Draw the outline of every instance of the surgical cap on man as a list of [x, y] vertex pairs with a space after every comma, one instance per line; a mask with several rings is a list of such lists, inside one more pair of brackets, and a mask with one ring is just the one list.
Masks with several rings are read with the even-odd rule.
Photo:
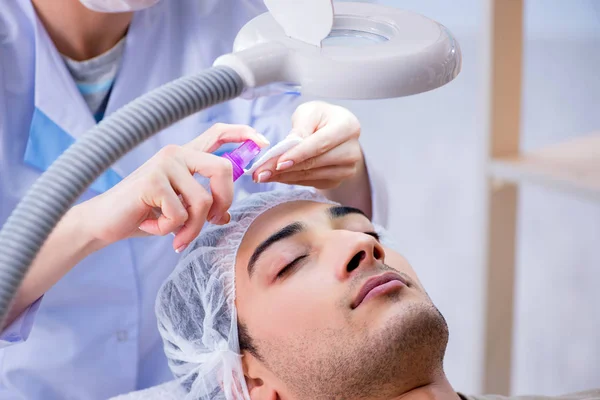
[[256, 218], [273, 207], [292, 201], [308, 201], [335, 204], [314, 191], [296, 189], [258, 193], [250, 196], [230, 208], [231, 220], [227, 225], [221, 226], [207, 224], [195, 241], [190, 244], [175, 269], [160, 289], [157, 300], [156, 309], [159, 330], [163, 338], [165, 351], [171, 370], [187, 393], [185, 400], [231, 400], [250, 399], [243, 374], [238, 336], [237, 315], [235, 305], [235, 262], [238, 249], [247, 230]]

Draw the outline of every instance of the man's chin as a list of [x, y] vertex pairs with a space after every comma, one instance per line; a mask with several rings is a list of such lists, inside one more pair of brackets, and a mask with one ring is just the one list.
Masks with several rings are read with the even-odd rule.
[[369, 321], [367, 324], [371, 337], [376, 337], [387, 336], [387, 340], [405, 342], [400, 344], [406, 345], [409, 340], [413, 346], [418, 346], [418, 336], [423, 335], [428, 335], [432, 341], [439, 340], [445, 344], [447, 342], [448, 330], [447, 324], [443, 316], [431, 302], [420, 299], [410, 298], [405, 298], [393, 299], [381, 303], [369, 310]]
[[448, 339], [448, 330], [445, 319], [431, 302], [415, 297], [406, 297], [399, 300], [384, 302], [376, 307], [372, 307], [366, 331], [362, 332], [361, 345], [357, 345], [358, 353], [362, 354], [359, 362], [362, 374], [372, 384], [371, 389], [388, 387], [393, 388], [396, 384], [409, 387], [415, 382], [422, 382], [443, 371], [443, 359]]
[[448, 338], [448, 329], [446, 321], [437, 308], [430, 301], [415, 300], [399, 305], [399, 313], [391, 314], [386, 325], [391, 334], [406, 345], [410, 345], [417, 346], [421, 345], [432, 346], [442, 345], [444, 351]]
[[411, 316], [416, 309], [431, 307], [431, 305], [425, 304], [423, 300], [416, 298], [409, 293], [403, 293], [403, 291], [397, 291], [370, 299], [368, 303], [360, 305], [354, 312], [360, 312], [360, 318], [367, 322], [365, 325], [373, 329], [368, 330], [374, 333], [383, 329], [387, 329], [396, 325], [401, 326], [404, 319]]

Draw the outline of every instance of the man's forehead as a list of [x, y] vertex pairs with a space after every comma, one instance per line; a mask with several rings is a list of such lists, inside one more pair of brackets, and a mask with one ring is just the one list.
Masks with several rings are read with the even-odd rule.
[[254, 220], [247, 231], [242, 241], [242, 246], [246, 243], [252, 245], [260, 242], [273, 233], [292, 223], [301, 222], [315, 218], [321, 215], [326, 218], [326, 210], [333, 206], [329, 204], [310, 201], [295, 201], [281, 204], [266, 211]]

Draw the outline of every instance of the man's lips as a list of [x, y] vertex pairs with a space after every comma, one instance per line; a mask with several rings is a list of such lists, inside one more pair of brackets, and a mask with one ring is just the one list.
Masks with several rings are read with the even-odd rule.
[[395, 290], [403, 286], [407, 286], [403, 279], [399, 274], [392, 272], [387, 272], [383, 274], [369, 278], [361, 288], [352, 305], [352, 309], [356, 308], [365, 301], [378, 295], [390, 292], [390, 291]]

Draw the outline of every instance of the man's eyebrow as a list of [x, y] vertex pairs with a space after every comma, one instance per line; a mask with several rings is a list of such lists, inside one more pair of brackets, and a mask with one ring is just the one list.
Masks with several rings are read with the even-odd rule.
[[255, 269], [255, 265], [261, 255], [272, 245], [277, 242], [293, 236], [304, 231], [307, 227], [305, 225], [299, 222], [295, 222], [286, 226], [282, 229], [272, 235], [264, 241], [256, 248], [251, 257], [248, 264], [247, 268], [249, 277], [252, 278]]
[[328, 209], [327, 213], [331, 219], [337, 219], [342, 218], [348, 215], [354, 214], [358, 214], [363, 216], [369, 219], [365, 213], [359, 209], [351, 207], [341, 206], [335, 206]]

